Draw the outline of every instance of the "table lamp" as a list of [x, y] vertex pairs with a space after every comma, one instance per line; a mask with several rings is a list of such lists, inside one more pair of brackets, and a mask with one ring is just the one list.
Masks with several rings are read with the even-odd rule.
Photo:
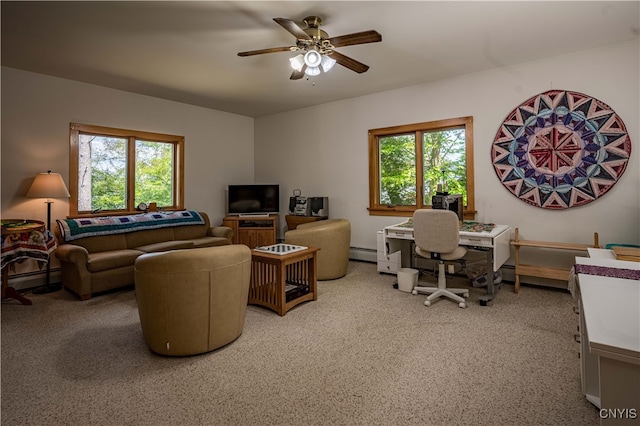
[[[62, 177], [59, 173], [52, 173], [50, 170], [45, 173], [40, 173], [36, 176], [25, 197], [36, 198], [46, 198], [47, 210], [47, 230], [50, 231], [51, 225], [51, 208], [52, 198], [68, 198], [70, 195]], [[50, 262], [47, 262], [46, 273], [46, 285], [37, 288], [32, 292], [35, 294], [43, 294], [53, 292], [61, 289], [61, 284], [52, 284], [50, 281]]]

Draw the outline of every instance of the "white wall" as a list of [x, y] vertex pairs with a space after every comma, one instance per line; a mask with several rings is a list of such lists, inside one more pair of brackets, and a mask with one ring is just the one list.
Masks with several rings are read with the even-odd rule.
[[[3, 218], [27, 218], [46, 221], [46, 207], [43, 200], [24, 198], [35, 174], [49, 170], [61, 173], [68, 186], [69, 179], [69, 122], [76, 122], [111, 127], [185, 136], [185, 208], [207, 212], [213, 224], [220, 224], [225, 213], [225, 187], [231, 183], [254, 182], [254, 122], [252, 118], [96, 86], [3, 67], [1, 71], [2, 94], [1, 169], [1, 213]], [[52, 222], [68, 215], [68, 200], [55, 200], [52, 206]]]
[[[3, 67], [1, 76], [2, 82], [2, 186], [1, 211], [3, 217], [27, 218], [46, 220], [46, 210], [42, 200], [32, 200], [24, 197], [35, 175], [48, 169], [61, 173], [68, 185], [69, 179], [69, 123], [72, 122], [185, 136], [185, 208], [208, 212], [213, 223], [220, 223], [225, 213], [224, 190], [229, 183], [253, 182], [254, 172], [253, 148], [254, 122], [252, 118], [96, 86]], [[68, 201], [56, 199], [52, 207], [52, 220], [68, 215]]]
[[[594, 231], [599, 232], [601, 244], [616, 242], [639, 244], [640, 240], [640, 130], [639, 45], [637, 41], [547, 59], [507, 68], [498, 69], [274, 115], [257, 118], [255, 124], [255, 172], [257, 180], [281, 183], [281, 211], [286, 211], [288, 198], [294, 188], [299, 188], [307, 196], [329, 196], [330, 217], [351, 219], [352, 226], [352, 247], [376, 248], [375, 232], [383, 226], [399, 222], [400, 218], [372, 216], [368, 215], [368, 129], [465, 116], [474, 116], [474, 147], [477, 220], [519, 226], [522, 238], [592, 244]], [[611, 106], [625, 122], [633, 144], [632, 157], [622, 178], [605, 196], [587, 205], [560, 211], [551, 211], [531, 206], [516, 198], [503, 187], [494, 171], [490, 155], [492, 143], [499, 126], [509, 112], [530, 97], [551, 89], [564, 89], [588, 94]], [[368, 75], [353, 75], [354, 83]]]

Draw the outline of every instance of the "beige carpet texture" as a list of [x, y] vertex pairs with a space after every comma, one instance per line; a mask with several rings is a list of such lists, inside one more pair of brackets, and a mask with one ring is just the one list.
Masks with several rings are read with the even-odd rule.
[[[477, 298], [487, 290], [473, 287], [461, 276], [452, 280], [456, 286], [467, 285], [471, 292], [467, 309], [442, 298], [429, 307], [423, 305], [426, 295], [413, 295], [393, 288], [394, 276], [377, 273], [375, 263], [350, 262], [348, 274], [342, 279], [318, 282], [318, 301], [301, 304], [282, 317], [265, 308], [249, 305], [243, 333], [236, 341], [214, 352], [190, 357], [162, 357], [151, 352], [144, 341], [137, 310], [135, 292], [132, 288], [94, 297], [82, 303], [65, 290], [45, 295], [28, 294], [34, 305], [25, 307], [12, 300], [3, 301], [1, 315], [1, 421], [3, 426], [28, 425], [598, 425], [598, 410], [581, 395], [579, 345], [575, 340], [578, 322], [573, 299], [567, 291], [523, 286], [519, 294], [513, 294], [513, 285], [504, 284], [491, 306], [480, 306]], [[427, 274], [420, 279], [434, 284], [435, 278]]]

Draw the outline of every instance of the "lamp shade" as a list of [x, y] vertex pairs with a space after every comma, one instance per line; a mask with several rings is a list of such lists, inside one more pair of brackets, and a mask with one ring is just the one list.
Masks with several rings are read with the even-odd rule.
[[45, 173], [40, 173], [36, 176], [27, 193], [26, 196], [32, 198], [66, 198], [70, 197], [68, 190], [62, 177], [59, 173], [53, 173], [49, 171]]

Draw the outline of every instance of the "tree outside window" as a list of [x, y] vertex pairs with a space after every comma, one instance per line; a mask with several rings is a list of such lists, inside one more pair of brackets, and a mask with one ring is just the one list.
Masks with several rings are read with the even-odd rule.
[[409, 216], [417, 209], [431, 207], [431, 200], [438, 188], [451, 194], [462, 194], [467, 216], [471, 217], [474, 212], [473, 157], [473, 140], [472, 117], [464, 117], [454, 119], [369, 130], [370, 202], [369, 210], [371, 215], [386, 215]]
[[133, 211], [141, 203], [155, 202], [159, 208], [174, 210], [183, 208], [183, 179], [184, 137], [168, 135], [109, 128], [72, 123], [70, 128], [71, 158], [70, 174], [71, 202], [70, 215], [85, 215], [97, 212], [127, 213]]
[[463, 204], [466, 205], [467, 196], [466, 147], [465, 129], [463, 127], [443, 130], [423, 132], [423, 150], [424, 190], [423, 199], [426, 205], [431, 205], [432, 196], [436, 195], [438, 184], [444, 190], [452, 194], [463, 194]]

